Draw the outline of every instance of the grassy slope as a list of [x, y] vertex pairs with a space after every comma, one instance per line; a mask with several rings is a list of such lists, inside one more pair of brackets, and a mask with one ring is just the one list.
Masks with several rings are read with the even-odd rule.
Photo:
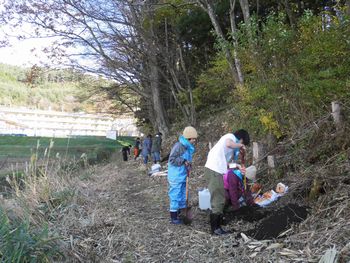
[[[52, 139], [54, 143], [51, 152], [51, 156], [55, 155], [58, 153], [62, 156], [68, 155], [78, 157], [85, 153], [90, 157], [96, 155], [97, 150], [102, 150], [104, 149], [113, 151], [119, 148], [123, 145], [131, 143], [132, 145], [133, 138], [129, 137], [118, 137], [117, 141], [110, 140], [103, 137], [78, 137], [74, 138], [54, 138]], [[7, 158], [29, 158], [32, 153], [38, 152], [39, 157], [43, 156], [45, 152], [45, 149], [48, 149], [52, 138], [34, 137], [33, 137], [0, 136], [0, 159]]]
[[[61, 110], [62, 105], [66, 111], [84, 110], [91, 107], [90, 102], [81, 103], [77, 101], [77, 97], [82, 95], [83, 90], [80, 86], [79, 81], [75, 81], [50, 82], [46, 81], [31, 86], [26, 83], [26, 75], [31, 70], [24, 68], [2, 64], [0, 62], [0, 105], [4, 105], [32, 107], [43, 109], [50, 107], [54, 110]], [[53, 139], [54, 145], [49, 155], [54, 156], [58, 153], [62, 156], [73, 156], [78, 157], [84, 153], [89, 157], [94, 158], [100, 150], [112, 151], [124, 144], [133, 144], [131, 139], [126, 137], [120, 137], [118, 141], [114, 141], [101, 137], [78, 137], [70, 139], [58, 138]], [[22, 137], [6, 136], [0, 136], [0, 159], [9, 158], [26, 158], [30, 157], [32, 153], [38, 153], [39, 158], [43, 156], [50, 143], [51, 138]], [[57, 77], [65, 72], [52, 71], [52, 74]], [[66, 75], [66, 79], [72, 79], [71, 76]]]
[[79, 86], [79, 82], [65, 81], [56, 83], [52, 82], [39, 83], [32, 86], [25, 82], [26, 76], [28, 69], [2, 64], [0, 64], [0, 104], [5, 105], [30, 107], [34, 107], [42, 109], [47, 109], [50, 107], [54, 110], [61, 110], [62, 105], [66, 111], [83, 110], [87, 107], [86, 103], [78, 102], [78, 97], [82, 95], [83, 90]]

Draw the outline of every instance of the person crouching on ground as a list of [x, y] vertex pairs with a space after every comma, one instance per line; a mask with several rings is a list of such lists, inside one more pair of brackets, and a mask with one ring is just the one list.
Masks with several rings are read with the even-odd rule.
[[251, 179], [255, 178], [255, 174], [248, 175], [246, 169], [238, 164], [234, 163], [230, 165], [228, 171], [224, 175], [225, 201], [224, 212], [237, 211], [240, 207], [245, 205], [255, 207], [260, 207], [254, 203], [254, 200], [250, 190], [247, 184], [247, 178]]
[[184, 129], [183, 134], [179, 137], [179, 141], [175, 143], [171, 150], [168, 161], [168, 176], [167, 176], [169, 188], [168, 193], [170, 201], [170, 216], [172, 224], [181, 224], [183, 223], [179, 216], [179, 212], [186, 209], [186, 178], [189, 174], [190, 168], [191, 170], [192, 157], [195, 151], [195, 145], [198, 135], [196, 129], [190, 126], [189, 126]]
[[248, 132], [242, 129], [240, 129], [233, 133], [229, 133], [221, 137], [211, 150], [209, 151], [206, 164], [205, 176], [208, 182], [208, 186], [211, 196], [211, 204], [212, 212], [210, 216], [211, 233], [215, 235], [222, 235], [230, 233], [222, 229], [221, 225], [223, 220], [223, 212], [225, 204], [225, 193], [223, 177], [228, 168], [228, 162], [233, 158], [237, 160], [240, 152], [244, 152], [246, 147], [250, 142], [250, 138]]

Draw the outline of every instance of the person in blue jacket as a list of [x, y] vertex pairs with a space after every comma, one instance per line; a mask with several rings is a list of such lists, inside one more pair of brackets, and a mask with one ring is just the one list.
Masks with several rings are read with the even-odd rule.
[[142, 150], [141, 154], [143, 158], [143, 163], [146, 165], [148, 162], [148, 158], [151, 153], [152, 143], [152, 135], [149, 134], [144, 140], [142, 146]]
[[170, 216], [172, 224], [183, 224], [182, 220], [178, 217], [181, 210], [186, 209], [186, 178], [191, 168], [192, 158], [195, 151], [195, 145], [198, 135], [196, 129], [190, 126], [189, 126], [184, 129], [183, 134], [179, 137], [179, 141], [174, 144], [170, 153], [168, 161], [168, 177], [167, 175], [169, 189], [168, 192], [170, 203]]

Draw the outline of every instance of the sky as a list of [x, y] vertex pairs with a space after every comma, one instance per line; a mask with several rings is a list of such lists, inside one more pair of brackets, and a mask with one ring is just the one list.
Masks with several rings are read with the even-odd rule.
[[[43, 47], [49, 45], [52, 40], [48, 39], [36, 39], [18, 40], [17, 36], [21, 34], [25, 33], [35, 32], [30, 24], [23, 24], [20, 28], [16, 28], [12, 27], [8, 24], [0, 24], [0, 41], [6, 40], [9, 42], [9, 46], [5, 47], [0, 47], [0, 63], [2, 63], [19, 66], [31, 66], [35, 64], [39, 65], [42, 64], [41, 61], [47, 61], [46, 55], [41, 51]], [[0, 0], [0, 11], [4, 11], [4, 1]]]
[[24, 33], [33, 32], [33, 30], [30, 25], [24, 25], [20, 28], [11, 28], [6, 25], [0, 25], [0, 40], [4, 40], [6, 39], [9, 43], [9, 45], [5, 47], [0, 47], [0, 63], [2, 63], [19, 66], [31, 66], [35, 64], [40, 65], [44, 62], [47, 62], [47, 58], [46, 54], [40, 51], [45, 47], [50, 45], [53, 41], [53, 39], [43, 38], [20, 40], [17, 39], [17, 36]]
[[[57, 41], [59, 43], [63, 40], [58, 37], [52, 36], [49, 38], [35, 38], [19, 40], [17, 38], [19, 35], [24, 36], [35, 36], [37, 29], [29, 23], [24, 23], [19, 27], [13, 27], [9, 24], [0, 24], [0, 43], [5, 40], [10, 43], [5, 47], [0, 46], [0, 63], [8, 64], [12, 65], [29, 67], [35, 65], [42, 66], [49, 65], [55, 67], [67, 66], [70, 62], [68, 58], [59, 55], [67, 54], [71, 56], [71, 58], [77, 60], [78, 64], [87, 68], [95, 67], [97, 61], [92, 58], [85, 56], [80, 56], [78, 55], [86, 53], [85, 47], [73, 46], [68, 47], [60, 45], [55, 55], [56, 61], [50, 61], [47, 54], [41, 50], [52, 47], [53, 43]], [[2, 0], [0, 0], [0, 12], [4, 8], [1, 4]], [[40, 33], [45, 34], [46, 31]], [[49, 34], [52, 32], [46, 32]], [[57, 45], [53, 46], [57, 48]]]
[[15, 39], [11, 39], [11, 46], [0, 48], [0, 63], [2, 63], [19, 66], [31, 66], [35, 64], [40, 65], [44, 62], [47, 62], [46, 54], [41, 51], [45, 46], [50, 45], [50, 40], [46, 39], [33, 39], [23, 40], [19, 41]]
[[[49, 47], [58, 39], [54, 37], [50, 38], [35, 38], [19, 40], [15, 37], [16, 32], [12, 33], [13, 37], [9, 38], [5, 36], [4, 32], [0, 29], [0, 40], [5, 38], [9, 41], [9, 45], [5, 47], [0, 47], [0, 63], [24, 67], [30, 67], [34, 65], [43, 66], [47, 65], [51, 65], [55, 67], [59, 67], [69, 62], [65, 59], [60, 57], [60, 63], [51, 61], [48, 58], [48, 54], [42, 51], [45, 47]], [[89, 67], [93, 67], [97, 63], [95, 61], [83, 58], [76, 57], [81, 65]], [[65, 48], [65, 51], [69, 54], [75, 54], [83, 51], [79, 48]]]
[[[0, 42], [6, 40], [10, 43], [4, 47], [0, 46], [0, 63], [24, 67], [30, 67], [34, 65], [41, 66], [45, 66], [49, 65], [54, 68], [65, 67], [70, 64], [70, 60], [66, 57], [58, 57], [64, 53], [71, 56], [71, 58], [75, 59], [80, 66], [87, 68], [96, 68], [96, 61], [86, 56], [78, 56], [82, 53], [86, 53], [83, 47], [74, 47], [60, 46], [58, 50], [63, 51], [57, 53], [54, 60], [48, 58], [49, 54], [42, 51], [46, 48], [50, 49], [55, 42], [60, 42], [59, 37], [37, 38], [23, 39], [19, 40], [17, 37], [20, 35], [33, 36], [36, 30], [30, 23], [24, 23], [20, 28], [12, 27], [9, 25], [0, 24]], [[0, 11], [1, 9], [1, 3], [0, 5]], [[57, 47], [57, 45], [53, 46]]]

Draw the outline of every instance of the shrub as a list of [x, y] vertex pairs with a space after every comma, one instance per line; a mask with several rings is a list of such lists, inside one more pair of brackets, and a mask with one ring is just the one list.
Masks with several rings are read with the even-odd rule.
[[11, 222], [2, 209], [0, 209], [0, 250], [1, 262], [24, 262], [22, 263], [31, 262], [51, 262], [51, 259], [62, 256], [59, 250], [54, 238], [49, 237], [49, 233], [47, 225], [41, 227], [36, 229], [30, 227], [29, 221], [21, 221]]
[[329, 113], [331, 101], [336, 100], [346, 102], [350, 100], [349, 86], [350, 66], [350, 45], [350, 32], [349, 21], [345, 20], [341, 21], [336, 17], [332, 17], [332, 25], [326, 29], [322, 23], [322, 14], [315, 15], [307, 11], [300, 19], [294, 29], [289, 26], [283, 13], [271, 14], [257, 26], [256, 22], [253, 17], [252, 23], [255, 34], [253, 34], [254, 39], [250, 40], [245, 28], [241, 24], [237, 37], [239, 44], [238, 52], [243, 68], [245, 79], [245, 84], [231, 89], [229, 71], [223, 57], [219, 54], [212, 66], [197, 79], [197, 87], [194, 91], [197, 109], [208, 112], [211, 105], [226, 105], [233, 108], [235, 127], [245, 127], [259, 135], [273, 134], [277, 137], [294, 133], [299, 127]]

